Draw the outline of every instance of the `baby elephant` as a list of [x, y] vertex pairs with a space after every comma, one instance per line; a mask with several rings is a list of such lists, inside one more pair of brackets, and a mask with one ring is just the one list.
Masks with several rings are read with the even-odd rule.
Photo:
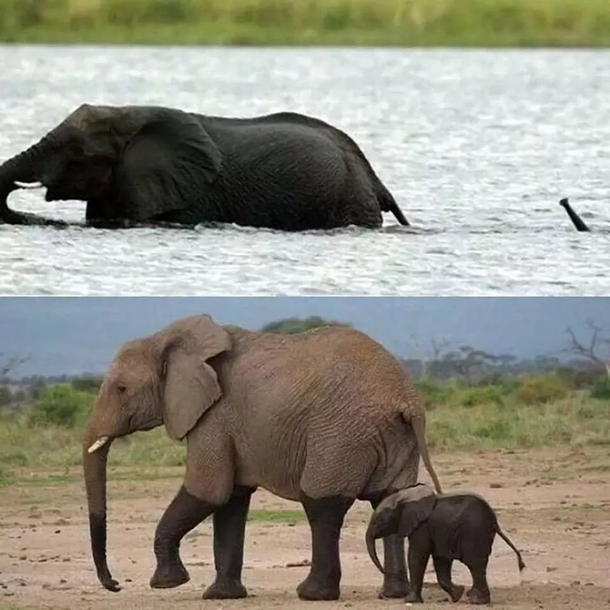
[[427, 485], [419, 484], [390, 495], [381, 502], [372, 515], [366, 534], [367, 549], [371, 558], [379, 570], [384, 572], [376, 553], [375, 540], [397, 533], [403, 537], [409, 537], [408, 564], [411, 581], [407, 602], [422, 602], [421, 590], [428, 559], [432, 555], [439, 585], [449, 594], [454, 603], [463, 596], [464, 587], [453, 584], [451, 577], [452, 561], [458, 560], [465, 564], [471, 572], [474, 585], [467, 593], [471, 604], [490, 604], [490, 593], [486, 577], [486, 570], [496, 532], [516, 552], [520, 571], [525, 567], [520, 553], [500, 528], [494, 511], [482, 497], [472, 493], [435, 494]]

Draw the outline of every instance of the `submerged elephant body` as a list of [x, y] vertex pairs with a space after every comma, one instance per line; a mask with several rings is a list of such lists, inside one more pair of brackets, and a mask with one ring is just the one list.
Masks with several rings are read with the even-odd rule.
[[[217, 580], [208, 591], [207, 597], [241, 597], [246, 594], [241, 581], [244, 530], [250, 495], [259, 485], [278, 495], [302, 502], [312, 529], [312, 570], [298, 591], [303, 599], [337, 599], [340, 573], [338, 542], [344, 515], [357, 498], [376, 504], [389, 492], [412, 485], [416, 481], [420, 453], [437, 486], [438, 481], [430, 463], [424, 439], [424, 416], [422, 404], [396, 359], [370, 338], [352, 329], [332, 327], [291, 336], [249, 332], [239, 328], [218, 326], [204, 315], [180, 321], [154, 336], [125, 345], [110, 366], [89, 421], [84, 441], [84, 461], [89, 507], [93, 556], [101, 583], [109, 589], [117, 588], [106, 564], [105, 462], [111, 439], [164, 424], [171, 438], [187, 440], [186, 471], [183, 486], [159, 523], [154, 541], [158, 567], [151, 583], [155, 587], [177, 586], [189, 579], [177, 552], [183, 535], [213, 513]], [[407, 580], [396, 541], [389, 539], [387, 543], [398, 565], [390, 578]]]
[[124, 226], [129, 223], [154, 222], [186, 224], [218, 222], [286, 230], [328, 229], [352, 224], [370, 228], [382, 226], [382, 211], [391, 211], [402, 224], [409, 224], [392, 196], [379, 179], [357, 144], [345, 133], [320, 120], [294, 113], [280, 113], [249, 119], [233, 119], [207, 116], [168, 108], [139, 106], [121, 107], [83, 105], [33, 147], [0, 166], [0, 221], [13, 224], [58, 224], [62, 223], [12, 211], [5, 200], [16, 187], [35, 183], [47, 188], [47, 200], [73, 199], [86, 201], [86, 220], [93, 226]]

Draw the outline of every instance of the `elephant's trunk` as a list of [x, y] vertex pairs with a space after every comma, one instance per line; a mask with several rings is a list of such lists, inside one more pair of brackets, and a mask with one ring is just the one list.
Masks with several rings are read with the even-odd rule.
[[590, 232], [589, 228], [579, 215], [574, 210], [569, 203], [569, 198], [565, 198], [560, 201], [560, 205], [565, 209], [569, 217], [573, 223], [576, 229], [580, 232]]
[[11, 192], [21, 187], [16, 182], [27, 184], [41, 181], [44, 158], [52, 136], [48, 135], [42, 140], [25, 151], [13, 157], [0, 166], [0, 223], [23, 225], [41, 224], [46, 225], [65, 225], [65, 223], [11, 210], [8, 206], [7, 199]]
[[[106, 469], [108, 452], [112, 441], [108, 440], [103, 443], [99, 443], [100, 437], [96, 431], [97, 425], [88, 425], [83, 439], [83, 463], [89, 514], [90, 534], [92, 553], [99, 581], [107, 589], [114, 591], [119, 591], [118, 582], [113, 579], [107, 565], [106, 550], [107, 531], [106, 486]], [[90, 452], [96, 444], [98, 448]]]
[[425, 421], [423, 413], [412, 416], [411, 422], [416, 438], [420, 454], [427, 470], [432, 480], [437, 493], [442, 493], [441, 485], [433, 467], [430, 458], [425, 437]]
[[382, 573], [384, 573], [384, 569], [380, 561], [377, 553], [376, 544], [376, 539], [372, 530], [372, 521], [375, 517], [373, 516], [370, 524], [367, 530], [366, 535], [366, 544], [369, 555], [374, 564], [378, 569]]

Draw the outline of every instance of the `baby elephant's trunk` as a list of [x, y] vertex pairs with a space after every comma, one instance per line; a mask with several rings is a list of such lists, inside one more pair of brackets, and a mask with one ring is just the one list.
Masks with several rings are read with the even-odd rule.
[[526, 566], [522, 559], [521, 553], [519, 551], [512, 542], [502, 531], [499, 525], [500, 524], [496, 524], [496, 531], [499, 535], [515, 553], [517, 555], [519, 571], [522, 571]]
[[384, 569], [379, 559], [377, 554], [376, 543], [376, 539], [370, 525], [369, 526], [366, 533], [366, 544], [369, 555], [371, 559], [375, 565], [382, 574], [384, 573]]

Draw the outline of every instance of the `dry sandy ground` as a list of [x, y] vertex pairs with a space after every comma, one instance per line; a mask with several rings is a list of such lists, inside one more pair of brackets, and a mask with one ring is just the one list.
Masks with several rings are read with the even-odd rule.
[[[363, 537], [370, 508], [360, 503], [350, 511], [342, 540], [343, 581], [341, 602], [299, 602], [294, 589], [307, 572], [307, 567], [286, 567], [309, 558], [309, 528], [303, 520], [292, 524], [252, 521], [248, 527], [244, 581], [251, 595], [248, 599], [228, 602], [201, 601], [202, 587], [212, 579], [211, 556], [211, 524], [204, 523], [184, 541], [182, 555], [193, 580], [178, 589], [163, 591], [149, 589], [147, 583], [153, 570], [152, 537], [157, 520], [179, 486], [181, 471], [175, 470], [156, 480], [111, 480], [109, 548], [110, 568], [124, 587], [118, 594], [103, 590], [96, 581], [89, 552], [85, 503], [80, 482], [52, 485], [14, 485], [0, 490], [0, 608], [133, 609], [159, 609], [244, 608], [251, 610], [271, 608], [351, 608], [358, 610], [405, 608], [401, 600], [379, 601], [375, 594], [381, 578], [367, 557]], [[503, 529], [523, 551], [527, 569], [520, 575], [514, 554], [500, 539], [496, 539], [489, 572], [494, 607], [519, 609], [562, 608], [593, 610], [610, 607], [610, 455], [602, 449], [595, 451], [493, 452], [436, 456], [437, 468], [446, 489], [470, 490], [483, 494], [498, 511]], [[435, 583], [433, 572], [428, 572], [424, 598], [430, 608], [449, 608], [447, 598]], [[261, 492], [255, 495], [253, 509], [293, 510], [299, 507]], [[464, 567], [455, 563], [455, 581], [469, 585]], [[77, 468], [72, 473], [80, 480]]]

